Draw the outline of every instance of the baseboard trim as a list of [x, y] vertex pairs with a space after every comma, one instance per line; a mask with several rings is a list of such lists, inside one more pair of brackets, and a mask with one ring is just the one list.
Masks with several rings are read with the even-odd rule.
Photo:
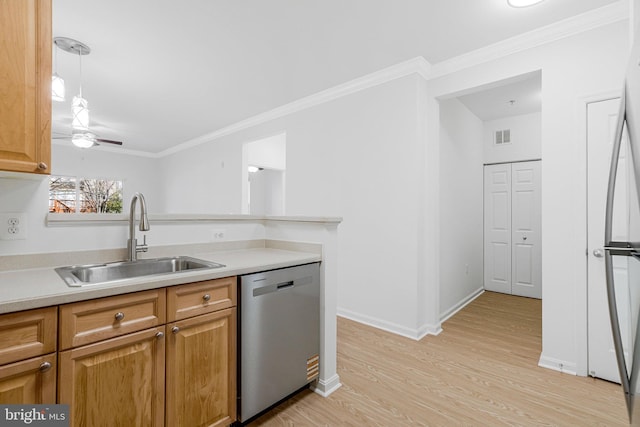
[[441, 326], [439, 323], [435, 325], [431, 324], [425, 324], [418, 328], [412, 329], [401, 325], [376, 318], [366, 315], [341, 308], [337, 308], [337, 315], [344, 318], [379, 329], [398, 335], [403, 336], [418, 341], [428, 335], [438, 335], [442, 330]]
[[456, 314], [465, 307], [472, 302], [477, 298], [484, 293], [485, 289], [481, 287], [468, 295], [451, 308], [441, 315], [440, 322], [443, 323], [450, 318]]
[[336, 374], [326, 380], [319, 379], [316, 384], [311, 386], [311, 390], [321, 396], [326, 398], [342, 386], [339, 376]]
[[544, 368], [554, 370], [559, 372], [577, 376], [577, 367], [575, 363], [562, 360], [546, 356], [543, 354], [541, 354], [538, 364], [538, 366]]

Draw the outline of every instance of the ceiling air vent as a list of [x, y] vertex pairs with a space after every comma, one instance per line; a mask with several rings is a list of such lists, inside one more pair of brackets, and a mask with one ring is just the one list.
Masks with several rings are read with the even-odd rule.
[[499, 130], [495, 132], [495, 142], [494, 140], [495, 145], [509, 144], [511, 143], [510, 134], [510, 129], [507, 129], [503, 130]]

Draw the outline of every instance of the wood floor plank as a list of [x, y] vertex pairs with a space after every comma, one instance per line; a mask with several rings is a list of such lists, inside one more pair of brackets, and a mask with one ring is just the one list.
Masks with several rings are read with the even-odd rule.
[[445, 323], [441, 334], [415, 341], [344, 319], [338, 318], [338, 370], [343, 386], [326, 399], [306, 390], [252, 422], [250, 426], [532, 426], [628, 426], [623, 395], [619, 385], [600, 380], [573, 376], [537, 367], [541, 349], [541, 300], [486, 292]]

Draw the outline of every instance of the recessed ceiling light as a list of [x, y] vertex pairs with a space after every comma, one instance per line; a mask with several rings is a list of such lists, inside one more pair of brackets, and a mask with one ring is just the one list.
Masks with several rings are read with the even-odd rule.
[[508, 4], [513, 7], [518, 8], [526, 7], [534, 5], [539, 3], [543, 1], [544, 0], [507, 0]]

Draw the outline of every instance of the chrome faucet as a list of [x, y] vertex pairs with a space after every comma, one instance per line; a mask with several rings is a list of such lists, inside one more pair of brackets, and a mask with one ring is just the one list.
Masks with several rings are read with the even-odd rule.
[[130, 207], [129, 224], [129, 237], [127, 244], [128, 261], [137, 261], [137, 252], [145, 252], [149, 249], [146, 243], [146, 234], [142, 245], [138, 245], [135, 236], [135, 215], [136, 201], [140, 200], [140, 220], [139, 227], [140, 231], [148, 231], [150, 227], [147, 214], [146, 202], [142, 193], [136, 192], [132, 198]]

